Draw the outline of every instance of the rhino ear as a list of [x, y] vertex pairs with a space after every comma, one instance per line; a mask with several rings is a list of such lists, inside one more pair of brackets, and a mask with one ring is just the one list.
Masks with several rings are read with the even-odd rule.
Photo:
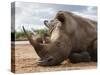
[[63, 12], [59, 12], [57, 15], [57, 19], [62, 22], [65, 22], [65, 16]]

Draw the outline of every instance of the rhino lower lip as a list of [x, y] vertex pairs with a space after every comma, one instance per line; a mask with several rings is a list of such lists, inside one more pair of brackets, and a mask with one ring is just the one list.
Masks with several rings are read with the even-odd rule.
[[39, 59], [38, 63], [42, 63], [44, 61], [40, 60]]
[[42, 63], [46, 61], [47, 60], [38, 60], [38, 63]]

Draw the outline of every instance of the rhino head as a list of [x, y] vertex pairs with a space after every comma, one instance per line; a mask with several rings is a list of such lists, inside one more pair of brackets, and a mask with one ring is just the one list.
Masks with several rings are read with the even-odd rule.
[[44, 24], [49, 28], [50, 32], [50, 42], [46, 44], [41, 43], [34, 39], [34, 36], [32, 39], [32, 36], [28, 33], [27, 32], [23, 26], [23, 31], [24, 31], [30, 43], [35, 49], [36, 52], [40, 58], [39, 65], [45, 66], [49, 66], [58, 65], [66, 59], [67, 59], [71, 49], [71, 42], [69, 37], [67, 36], [66, 35], [64, 30], [63, 32], [64, 24], [63, 26], [65, 18], [64, 15], [60, 14], [57, 14], [59, 15], [55, 18], [53, 19], [55, 20], [50, 21], [50, 23], [47, 22], [49, 21], [44, 21]]
[[[63, 61], [66, 59], [67, 55], [67, 54], [62, 51], [62, 47], [64, 46], [60, 47], [60, 42], [59, 41], [53, 42], [51, 40], [51, 42], [47, 44], [42, 44], [44, 43], [39, 42], [36, 40], [28, 33], [27, 32], [23, 26], [23, 29], [25, 33], [26, 34], [28, 39], [30, 43], [34, 48], [37, 54], [40, 58], [40, 60], [38, 62], [39, 65], [44, 66], [51, 66], [58, 65]], [[66, 49], [65, 47], [64, 51]]]

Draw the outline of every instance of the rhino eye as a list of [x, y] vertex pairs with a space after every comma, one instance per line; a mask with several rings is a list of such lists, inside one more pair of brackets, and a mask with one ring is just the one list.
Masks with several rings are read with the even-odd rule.
[[57, 45], [59, 48], [60, 46], [60, 42], [57, 42], [56, 46]]

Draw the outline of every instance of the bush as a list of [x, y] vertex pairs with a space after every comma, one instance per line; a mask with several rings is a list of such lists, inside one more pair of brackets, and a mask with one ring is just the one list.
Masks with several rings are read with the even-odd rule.
[[[27, 38], [24, 32], [15, 32], [15, 34], [13, 33], [15, 36], [15, 40], [18, 41], [22, 41], [23, 39], [23, 41], [27, 40]], [[33, 31], [37, 34], [35, 35], [39, 35], [41, 37], [45, 35], [43, 34], [47, 33], [47, 30], [46, 29], [41, 29]], [[30, 34], [32, 34], [32, 32], [28, 31], [26, 31]]]
[[47, 33], [47, 32], [46, 28], [44, 31], [44, 29], [40, 29], [35, 31], [37, 35], [42, 36], [40, 37], [45, 36], [43, 35]]

